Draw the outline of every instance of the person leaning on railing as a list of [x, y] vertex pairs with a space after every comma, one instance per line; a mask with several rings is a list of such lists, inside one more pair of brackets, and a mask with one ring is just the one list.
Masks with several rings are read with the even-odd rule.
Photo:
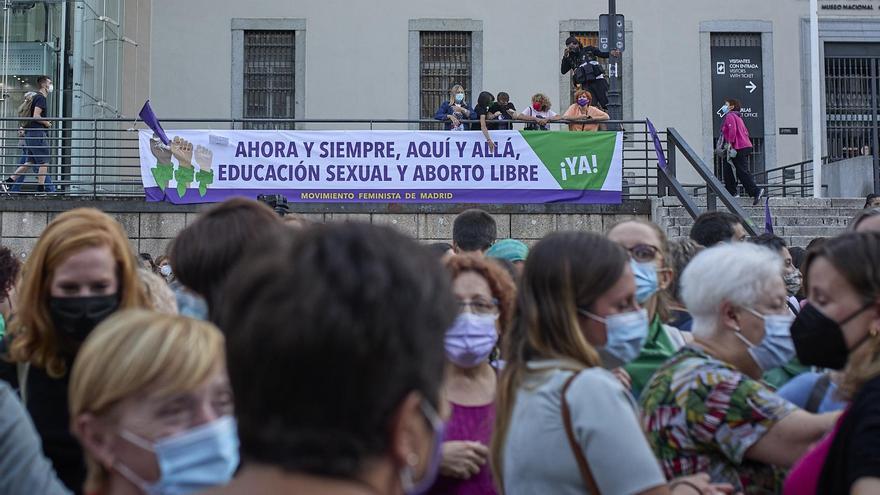
[[440, 121], [444, 121], [446, 130], [465, 130], [465, 126], [459, 120], [467, 120], [476, 116], [473, 110], [465, 100], [465, 93], [464, 88], [460, 85], [456, 84], [450, 90], [450, 96], [449, 100], [443, 101], [435, 114], [434, 118]]
[[592, 105], [593, 97], [591, 93], [583, 88], [575, 92], [576, 103], [572, 104], [564, 113], [563, 117], [569, 120], [569, 131], [598, 131], [600, 126], [596, 123], [609, 120], [609, 114]]
[[561, 120], [562, 116], [551, 110], [551, 101], [544, 93], [537, 93], [531, 97], [531, 106], [525, 108], [522, 112], [517, 114], [514, 119], [530, 121], [526, 126], [524, 130], [549, 130], [547, 126], [547, 122]]

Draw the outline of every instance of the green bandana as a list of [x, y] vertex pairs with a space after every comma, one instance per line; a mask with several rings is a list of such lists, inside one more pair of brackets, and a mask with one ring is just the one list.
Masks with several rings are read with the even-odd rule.
[[194, 178], [194, 171], [192, 167], [186, 167], [181, 165], [175, 172], [175, 179], [177, 182], [177, 190], [180, 198], [184, 197], [186, 190], [190, 183], [192, 183]]
[[152, 174], [157, 184], [163, 192], [174, 175], [173, 164], [161, 164], [157, 163], [156, 167], [151, 169]]
[[214, 175], [213, 171], [209, 170], [199, 170], [195, 175], [196, 180], [199, 182], [199, 192], [201, 197], [205, 196], [208, 185], [213, 184], [213, 179]]

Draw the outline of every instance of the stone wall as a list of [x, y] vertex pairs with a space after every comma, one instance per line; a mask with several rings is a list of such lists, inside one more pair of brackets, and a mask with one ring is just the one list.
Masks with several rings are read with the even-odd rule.
[[[59, 213], [77, 207], [94, 207], [105, 211], [118, 219], [125, 229], [136, 252], [146, 252], [156, 256], [162, 254], [179, 231], [196, 219], [203, 206], [179, 206], [162, 203], [147, 203], [140, 199], [94, 201], [90, 200], [47, 200], [17, 197], [12, 199], [0, 199], [0, 243], [9, 247], [23, 258], [30, 252], [43, 229]], [[559, 204], [524, 205], [477, 205], [493, 215], [498, 223], [498, 239], [512, 237], [532, 244], [548, 233], [560, 230], [579, 230], [605, 232], [614, 223], [633, 216], [650, 219], [650, 202], [646, 201], [627, 201], [620, 205], [581, 205]], [[292, 209], [317, 222], [349, 220], [391, 225], [408, 235], [426, 242], [451, 242], [453, 217], [459, 212], [474, 205], [336, 204], [295, 204]]]

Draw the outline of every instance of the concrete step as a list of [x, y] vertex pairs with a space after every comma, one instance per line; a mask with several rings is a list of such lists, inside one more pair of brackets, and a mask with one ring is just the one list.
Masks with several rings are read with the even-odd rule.
[[[841, 234], [847, 229], [842, 226], [833, 227], [829, 226], [774, 226], [774, 233], [780, 237], [791, 236], [804, 236], [812, 238], [819, 237], [832, 237]], [[763, 227], [763, 224], [757, 224], [758, 227]]]
[[[853, 217], [862, 209], [805, 206], [793, 207], [781, 206], [783, 207], [775, 207], [771, 206], [770, 210], [772, 217]], [[682, 207], [657, 207], [652, 209], [659, 215], [668, 217], [683, 216], [688, 215]], [[765, 213], [764, 207], [744, 207], [743, 210], [747, 215], [755, 217], [759, 216], [763, 217]], [[716, 207], [718, 211], [727, 211], [726, 207], [720, 204]]]
[[[819, 237], [832, 237], [843, 233], [853, 217], [863, 208], [864, 198], [815, 198], [771, 197], [769, 205], [774, 227], [774, 233], [782, 238], [791, 246], [805, 247], [812, 239]], [[665, 230], [670, 238], [686, 237], [689, 233], [694, 221], [680, 204], [677, 198], [667, 197], [652, 200], [652, 219]], [[765, 210], [763, 206], [751, 206], [751, 198], [740, 198], [740, 203], [757, 232], [764, 232]], [[696, 203], [701, 209], [705, 209], [705, 198], [697, 198]], [[718, 211], [728, 211], [724, 205], [718, 202]]]
[[[847, 216], [828, 217], [812, 216], [801, 217], [789, 216], [777, 216], [773, 215], [773, 225], [778, 226], [785, 226], [834, 227], [845, 228], [850, 222], [853, 217]], [[683, 217], [677, 216], [675, 217], [666, 217], [666, 224], [670, 226], [689, 226], [693, 225], [694, 220], [688, 216]], [[764, 225], [764, 220], [763, 216], [754, 216], [749, 218], [754, 222]]]
[[[781, 206], [802, 206], [817, 207], [819, 206], [862, 210], [865, 201], [864, 198], [814, 198], [792, 197], [774, 197], [770, 196], [770, 208]], [[681, 204], [677, 197], [671, 196], [653, 199], [652, 202], [660, 206], [680, 206]], [[738, 198], [739, 203], [743, 206], [752, 207], [752, 198]], [[697, 205], [701, 207], [705, 207], [706, 201], [705, 197], [698, 197], [693, 199]], [[720, 200], [716, 200], [719, 205], [723, 205]]]

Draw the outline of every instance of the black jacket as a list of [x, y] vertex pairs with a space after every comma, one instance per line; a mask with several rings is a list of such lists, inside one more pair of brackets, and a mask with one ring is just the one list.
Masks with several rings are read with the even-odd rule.
[[570, 52], [568, 56], [563, 56], [561, 63], [561, 73], [565, 74], [581, 65], [582, 63], [587, 62], [595, 58], [601, 58], [606, 59], [610, 57], [610, 52], [604, 52], [593, 46], [581, 47], [577, 52]]

